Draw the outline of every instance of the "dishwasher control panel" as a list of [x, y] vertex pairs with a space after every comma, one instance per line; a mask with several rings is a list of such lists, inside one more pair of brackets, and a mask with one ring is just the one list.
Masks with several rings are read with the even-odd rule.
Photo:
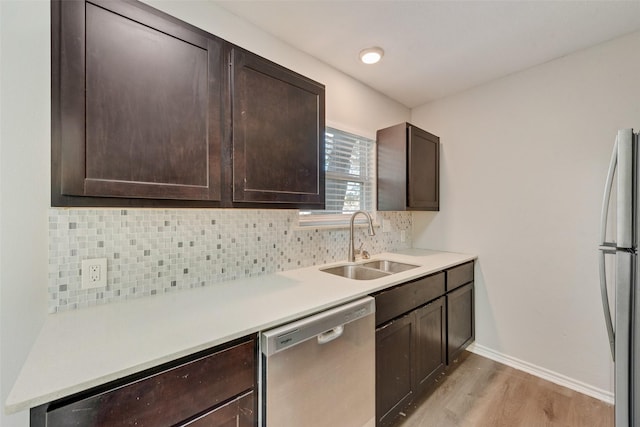
[[331, 340], [326, 338], [331, 334], [338, 335], [340, 327], [366, 316], [375, 314], [375, 301], [371, 296], [360, 299], [299, 320], [277, 328], [261, 333], [261, 343], [262, 353], [269, 356], [294, 345], [316, 337], [327, 342]]

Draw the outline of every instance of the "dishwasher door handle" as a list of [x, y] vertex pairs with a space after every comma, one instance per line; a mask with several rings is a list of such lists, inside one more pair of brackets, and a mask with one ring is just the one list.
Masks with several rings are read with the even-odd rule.
[[317, 336], [317, 340], [319, 344], [325, 344], [338, 338], [343, 334], [344, 330], [344, 325], [340, 325], [328, 331], [322, 333]]

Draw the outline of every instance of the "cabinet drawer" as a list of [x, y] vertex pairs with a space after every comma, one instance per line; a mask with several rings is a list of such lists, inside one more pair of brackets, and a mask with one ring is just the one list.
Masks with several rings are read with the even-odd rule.
[[180, 426], [181, 427], [253, 427], [257, 424], [256, 405], [256, 399], [255, 392], [251, 391], [195, 419]]
[[450, 269], [446, 271], [447, 276], [446, 285], [446, 291], [448, 292], [474, 280], [474, 262], [472, 261]]
[[445, 292], [445, 274], [441, 272], [434, 275], [429, 276], [383, 291], [375, 296], [376, 302], [376, 326], [385, 322], [443, 295]]
[[54, 408], [52, 404], [46, 415], [46, 426], [66, 426], [71, 425], [94, 426], [169, 426], [177, 424], [222, 402], [253, 388], [255, 383], [255, 340], [251, 340], [178, 366], [101, 393]]

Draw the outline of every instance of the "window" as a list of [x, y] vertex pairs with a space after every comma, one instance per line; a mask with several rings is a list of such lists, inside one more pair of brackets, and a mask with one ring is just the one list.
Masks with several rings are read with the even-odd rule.
[[373, 211], [375, 206], [375, 141], [370, 139], [336, 129], [327, 128], [325, 134], [325, 170], [326, 202], [324, 211], [300, 211], [300, 225], [319, 225], [344, 224], [352, 213], [358, 210]]

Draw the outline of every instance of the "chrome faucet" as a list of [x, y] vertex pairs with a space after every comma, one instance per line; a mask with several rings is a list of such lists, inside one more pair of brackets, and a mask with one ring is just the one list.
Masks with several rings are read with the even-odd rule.
[[355, 255], [356, 251], [354, 245], [354, 221], [355, 217], [359, 214], [365, 215], [368, 220], [368, 224], [369, 228], [368, 232], [369, 236], [374, 236], [375, 234], [373, 227], [372, 219], [369, 213], [361, 210], [360, 210], [353, 213], [350, 220], [350, 239], [348, 255], [348, 262], [355, 262]]

